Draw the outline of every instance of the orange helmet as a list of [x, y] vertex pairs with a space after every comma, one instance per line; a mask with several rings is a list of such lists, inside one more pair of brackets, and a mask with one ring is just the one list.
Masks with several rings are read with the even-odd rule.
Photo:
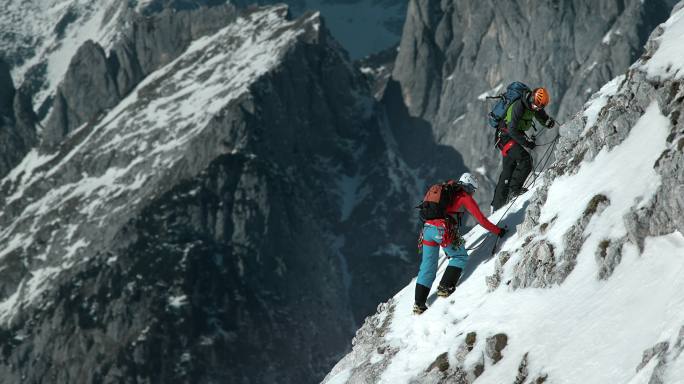
[[549, 95], [546, 89], [542, 87], [534, 89], [531, 94], [530, 102], [532, 107], [537, 110], [545, 107], [549, 103], [550, 99]]

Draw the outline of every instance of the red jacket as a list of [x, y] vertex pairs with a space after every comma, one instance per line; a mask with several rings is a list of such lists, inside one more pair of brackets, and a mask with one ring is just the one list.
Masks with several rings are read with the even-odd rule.
[[[465, 190], [457, 193], [453, 201], [447, 208], [447, 213], [454, 216], [459, 210], [463, 206], [472, 214], [481, 225], [491, 232], [497, 235], [501, 232], [501, 229], [487, 219], [480, 210], [477, 204], [470, 194], [466, 193]], [[429, 220], [425, 223], [437, 226], [444, 226], [444, 219], [435, 219], [433, 220]]]

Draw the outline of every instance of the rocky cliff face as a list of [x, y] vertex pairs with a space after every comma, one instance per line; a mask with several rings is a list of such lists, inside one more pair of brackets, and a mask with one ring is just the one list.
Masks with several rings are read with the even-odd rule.
[[14, 166], [18, 164], [26, 153], [37, 143], [37, 139], [35, 126], [36, 118], [32, 108], [30, 98], [25, 89], [16, 90], [11, 75], [9, 65], [0, 58], [0, 177], [5, 176]]
[[[421, 1], [411, 0], [393, 77], [401, 86], [403, 98], [412, 116], [429, 122], [438, 142], [451, 146], [461, 153], [468, 168], [482, 173], [486, 180], [483, 193], [490, 197], [497, 179], [500, 157], [493, 147], [493, 132], [486, 124], [485, 117], [491, 106], [483, 97], [496, 94], [511, 81], [520, 80], [532, 86], [545, 86], [550, 90], [552, 101], [548, 111], [562, 122], [580, 108], [590, 95], [610, 79], [621, 73], [638, 57], [650, 31], [666, 18], [675, 1], [657, 1], [646, 4], [640, 1], [563, 1], [543, 4], [519, 1], [505, 3], [473, 1]], [[544, 138], [551, 140], [555, 132], [545, 134]]]
[[[680, 314], [684, 306], [680, 293], [684, 231], [682, 190], [684, 183], [684, 126], [681, 118], [684, 107], [684, 56], [678, 46], [684, 35], [684, 3], [678, 3], [668, 21], [657, 27], [646, 44], [646, 52], [622, 75], [605, 84], [575, 116], [560, 128], [561, 137], [554, 164], [544, 173], [541, 184], [520, 198], [502, 219], [515, 231], [492, 259], [489, 246], [474, 251], [464, 279], [449, 300], [437, 299], [421, 317], [409, 315], [414, 292], [411, 283], [388, 302], [357, 332], [352, 353], [339, 362], [324, 382], [514, 383], [567, 381], [592, 383], [613, 382], [679, 383], [682, 377], [684, 328]], [[466, 236], [469, 244], [476, 244], [486, 233], [478, 228]], [[505, 213], [497, 212], [495, 220]]]
[[329, 34], [318, 13], [289, 21], [287, 7], [251, 8], [237, 13], [229, 7], [161, 11], [144, 17], [133, 15], [110, 45], [87, 41], [77, 50], [65, 74], [43, 134], [43, 146], [32, 150], [1, 182], [0, 310], [2, 350], [0, 376], [10, 381], [57, 382], [316, 382], [345, 350], [358, 323], [415, 272], [413, 225], [413, 200], [422, 193], [423, 181], [400, 152], [383, 108], [374, 102], [369, 85]]
[[[42, 142], [44, 146], [53, 146], [60, 143], [65, 136], [95, 116], [112, 108], [149, 74], [172, 61], [188, 48], [191, 42], [201, 37], [214, 33], [236, 18], [236, 9], [229, 5], [214, 7], [203, 7], [181, 11], [174, 8], [161, 8], [159, 12], [144, 16], [132, 9], [127, 8], [122, 11], [122, 18], [127, 20], [126, 26], [122, 27], [121, 34], [108, 53], [97, 43], [89, 40], [77, 50], [54, 97], [54, 106], [46, 124]], [[161, 4], [149, 3], [150, 7]]]
[[81, 45], [88, 40], [92, 40], [107, 48], [116, 38], [121, 24], [123, 15], [129, 7], [129, 2], [110, 0], [97, 1], [93, 0], [80, 1], [64, 0], [8, 0], [4, 5], [4, 12], [0, 20], [0, 24], [3, 37], [0, 41], [0, 49], [11, 68], [15, 84], [21, 85], [31, 97], [41, 121], [52, 106], [55, 90], [62, 80], [72, 57]]

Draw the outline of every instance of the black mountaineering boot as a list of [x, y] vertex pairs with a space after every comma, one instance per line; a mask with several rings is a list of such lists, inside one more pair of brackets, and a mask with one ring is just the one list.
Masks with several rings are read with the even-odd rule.
[[415, 293], [415, 302], [413, 308], [413, 314], [422, 314], [427, 308], [426, 304], [427, 298], [429, 294], [430, 288], [424, 286], [420, 284], [416, 284]]
[[450, 266], [448, 266], [445, 271], [439, 284], [437, 291], [437, 295], [441, 297], [447, 297], [452, 294], [455, 290], [456, 285], [462, 271], [461, 268]]

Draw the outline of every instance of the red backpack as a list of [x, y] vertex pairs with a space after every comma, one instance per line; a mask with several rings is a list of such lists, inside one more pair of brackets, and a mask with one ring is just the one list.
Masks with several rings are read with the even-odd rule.
[[450, 179], [449, 181], [438, 184], [431, 185], [428, 189], [421, 203], [415, 208], [418, 208], [421, 220], [424, 221], [436, 219], [443, 219], [447, 218], [447, 214], [446, 209], [453, 200], [458, 192], [464, 189], [461, 185]]

